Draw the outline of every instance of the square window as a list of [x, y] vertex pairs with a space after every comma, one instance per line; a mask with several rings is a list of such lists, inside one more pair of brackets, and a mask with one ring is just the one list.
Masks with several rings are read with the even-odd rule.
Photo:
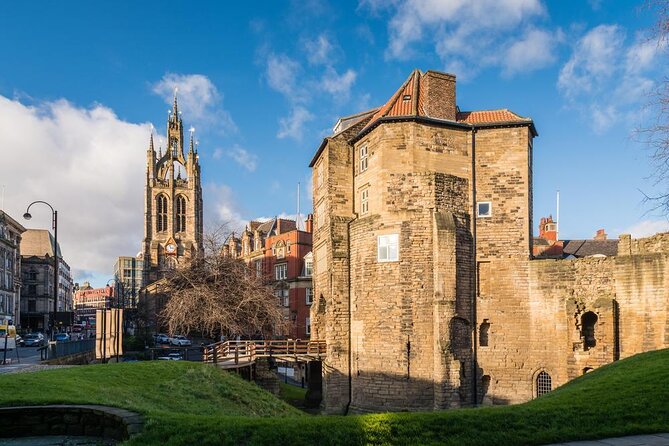
[[480, 217], [491, 217], [492, 215], [492, 209], [491, 202], [478, 202], [477, 205], [477, 216]]
[[399, 260], [399, 234], [388, 234], [379, 236], [378, 237], [378, 262], [390, 262]]

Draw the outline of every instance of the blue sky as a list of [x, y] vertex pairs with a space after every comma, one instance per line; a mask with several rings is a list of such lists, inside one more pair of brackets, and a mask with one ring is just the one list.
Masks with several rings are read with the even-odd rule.
[[[603, 227], [613, 236], [628, 230], [640, 235], [669, 228], [665, 216], [649, 214], [640, 191], [653, 193], [649, 155], [631, 134], [644, 115], [645, 94], [666, 72], [666, 54], [643, 35], [654, 19], [640, 1], [442, 0], [374, 0], [348, 1], [305, 0], [254, 2], [46, 2], [12, 2], [4, 5], [0, 18], [0, 149], [6, 162], [0, 163], [0, 187], [4, 186], [4, 209], [19, 217], [31, 200], [46, 199], [59, 209], [61, 246], [78, 280], [107, 281], [116, 255], [135, 255], [142, 239], [144, 156], [152, 124], [162, 136], [173, 88], [178, 85], [185, 126], [194, 126], [200, 145], [207, 225], [226, 220], [234, 225], [251, 218], [295, 213], [297, 182], [302, 182], [302, 210], [309, 209], [309, 162], [322, 137], [329, 132], [338, 117], [383, 104], [414, 68], [452, 71], [458, 78], [458, 104], [462, 110], [506, 108], [534, 119], [539, 133], [534, 149], [535, 220], [555, 211], [555, 190], [561, 190], [561, 238], [587, 238]], [[47, 227], [47, 210], [36, 211], [29, 227]]]

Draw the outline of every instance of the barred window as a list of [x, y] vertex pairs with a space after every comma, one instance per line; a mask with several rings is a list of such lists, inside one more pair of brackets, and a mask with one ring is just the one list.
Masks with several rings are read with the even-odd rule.
[[546, 371], [541, 371], [537, 377], [536, 381], [537, 397], [546, 394], [552, 390], [552, 384], [551, 377]]
[[168, 211], [167, 198], [166, 196], [161, 194], [156, 197], [156, 213], [157, 211], [156, 220], [156, 228], [158, 232], [167, 231], [167, 215]]

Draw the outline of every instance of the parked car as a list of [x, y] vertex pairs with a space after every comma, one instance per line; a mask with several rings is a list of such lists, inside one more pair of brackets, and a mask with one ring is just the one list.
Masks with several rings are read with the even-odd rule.
[[24, 345], [27, 346], [43, 346], [47, 343], [42, 333], [30, 333], [25, 336], [24, 341]]
[[154, 335], [154, 340], [156, 344], [170, 344], [170, 337], [165, 334], [161, 334], [163, 333]]
[[16, 337], [16, 345], [19, 346], [23, 346], [25, 345], [24, 340], [21, 336], [17, 334]]
[[184, 335], [178, 335], [172, 338], [171, 337], [170, 343], [171, 345], [180, 346], [191, 346], [192, 344], [191, 340], [187, 339]]
[[58, 342], [63, 342], [70, 341], [71, 339], [69, 334], [67, 333], [57, 333], [55, 336], [55, 340]]
[[174, 353], [170, 353], [167, 355], [156, 358], [159, 360], [167, 360], [178, 361], [183, 359], [181, 354], [177, 352], [172, 352]]

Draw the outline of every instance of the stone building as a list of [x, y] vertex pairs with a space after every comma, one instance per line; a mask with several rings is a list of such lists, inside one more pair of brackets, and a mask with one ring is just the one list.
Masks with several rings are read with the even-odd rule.
[[[22, 287], [21, 312], [21, 328], [33, 331], [47, 331], [50, 316], [54, 309], [53, 300], [53, 269], [54, 265], [53, 238], [52, 234], [47, 230], [28, 229], [23, 234], [20, 249], [21, 255]], [[58, 299], [57, 306], [58, 312], [72, 312], [73, 286], [69, 265], [65, 261], [58, 245], [59, 274], [58, 283]]]
[[223, 255], [244, 260], [257, 275], [265, 278], [274, 289], [274, 293], [284, 309], [286, 319], [290, 321], [287, 337], [294, 339], [308, 339], [310, 335], [310, 309], [313, 299], [312, 276], [312, 216], [308, 216], [304, 229], [298, 229], [296, 221], [282, 218], [274, 218], [265, 222], [251, 221], [239, 237], [232, 234], [223, 246]]
[[191, 129], [188, 153], [184, 155], [184, 146], [183, 123], [178, 109], [177, 98], [175, 93], [172, 111], [167, 120], [167, 146], [164, 155], [160, 147], [157, 155], [154, 147], [152, 134], [147, 152], [147, 162], [145, 196], [145, 233], [142, 250], [144, 274], [143, 283], [147, 285], [162, 278], [164, 271], [186, 264], [189, 260], [203, 252], [203, 231], [202, 192], [199, 159], [193, 136], [193, 129]]
[[313, 245], [315, 298], [311, 310], [312, 338], [327, 340], [327, 356], [323, 363], [323, 403], [327, 412], [443, 409], [484, 403], [501, 404], [525, 401], [546, 392], [595, 367], [635, 353], [668, 345], [668, 291], [665, 284], [669, 234], [638, 241], [623, 236], [618, 244], [618, 256], [533, 260], [532, 165], [533, 140], [537, 135], [533, 121], [507, 110], [461, 111], [456, 104], [456, 80], [452, 74], [415, 70], [382, 107], [339, 119], [331, 136], [325, 137], [312, 160], [314, 221]]
[[21, 265], [20, 246], [22, 235], [26, 229], [15, 220], [0, 209], [0, 325], [12, 324], [20, 326], [21, 271]]

